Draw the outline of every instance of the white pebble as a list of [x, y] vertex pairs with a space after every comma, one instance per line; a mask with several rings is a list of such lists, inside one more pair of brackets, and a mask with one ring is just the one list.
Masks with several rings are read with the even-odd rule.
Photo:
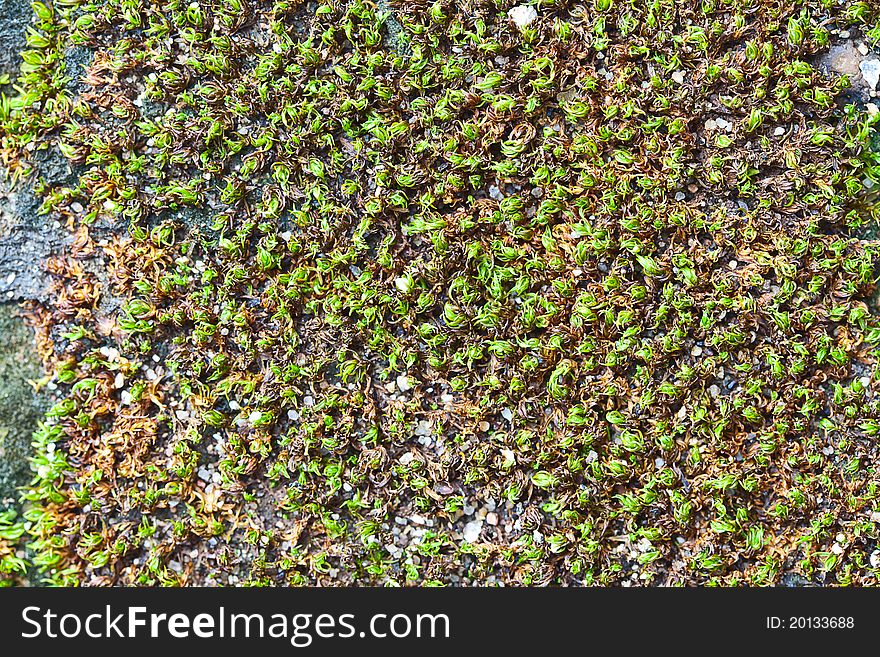
[[482, 529], [482, 521], [476, 520], [467, 523], [464, 528], [463, 535], [464, 540], [469, 543], [473, 543], [478, 540]]
[[872, 90], [877, 88], [878, 82], [880, 82], [880, 60], [876, 59], [863, 60], [859, 65], [859, 68], [866, 83]]
[[519, 29], [523, 29], [533, 22], [538, 16], [537, 12], [533, 6], [529, 5], [519, 5], [509, 10], [508, 15], [510, 19], [514, 22]]
[[402, 392], [406, 392], [412, 388], [411, 384], [408, 377], [404, 373], [396, 378], [396, 385], [398, 389]]

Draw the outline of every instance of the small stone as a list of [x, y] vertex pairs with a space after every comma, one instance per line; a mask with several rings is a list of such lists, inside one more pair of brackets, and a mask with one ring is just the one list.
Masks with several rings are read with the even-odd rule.
[[501, 411], [502, 418], [503, 417], [506, 421], [511, 421], [513, 418], [513, 414], [511, 410], [507, 408], [506, 408]]
[[693, 357], [697, 357], [701, 356], [703, 352], [702, 347], [698, 346], [700, 345], [696, 345], [691, 349], [691, 354]]
[[488, 512], [485, 519], [486, 523], [492, 526], [497, 526], [499, 521], [497, 513], [492, 512]]
[[407, 277], [399, 277], [395, 279], [395, 286], [398, 290], [404, 294], [408, 294], [412, 288], [412, 280]]
[[530, 5], [519, 5], [509, 10], [508, 15], [510, 19], [514, 22], [518, 29], [522, 30], [534, 21], [538, 15], [534, 7]]
[[300, 415], [295, 409], [291, 409], [287, 411], [287, 415], [288, 419], [295, 421], [299, 419]]
[[122, 372], [118, 372], [115, 377], [114, 381], [114, 385], [116, 389], [120, 389], [124, 387], [125, 383], [125, 378]]
[[717, 127], [716, 121], [712, 119], [708, 119], [704, 124], [704, 128], [708, 131], [715, 130]]
[[407, 465], [413, 461], [414, 457], [411, 452], [406, 452], [399, 458], [399, 462], [403, 465]]
[[863, 42], [862, 42], [858, 44], [857, 49], [861, 55], [868, 55], [869, 51], [868, 45]]
[[467, 523], [464, 528], [463, 535], [464, 540], [469, 543], [473, 543], [478, 540], [482, 529], [482, 521], [476, 520]]
[[[684, 71], [679, 70], [672, 73], [671, 76], [672, 80], [679, 84], [679, 85], [684, 83]], [[716, 122], [717, 125], [717, 119]]]
[[778, 126], [774, 131], [774, 136], [781, 136], [785, 134], [785, 128], [781, 126]]
[[7, 285], [11, 285], [14, 281], [16, 277], [16, 273], [12, 273], [8, 275], [6, 279], [6, 283]]
[[406, 392], [412, 388], [412, 384], [410, 382], [408, 377], [404, 373], [396, 378], [396, 385], [398, 389], [402, 392]]
[[499, 187], [495, 185], [491, 185], [488, 190], [489, 197], [493, 199], [498, 201], [503, 200], [504, 197]]
[[870, 563], [873, 568], [880, 568], [880, 550], [876, 550], [872, 552], [869, 558]]
[[880, 79], [880, 59], [871, 59], [862, 61], [859, 65], [859, 68], [865, 81], [870, 89], [875, 90]]
[[714, 384], [709, 387], [709, 392], [712, 397], [717, 397], [720, 393], [720, 387]]

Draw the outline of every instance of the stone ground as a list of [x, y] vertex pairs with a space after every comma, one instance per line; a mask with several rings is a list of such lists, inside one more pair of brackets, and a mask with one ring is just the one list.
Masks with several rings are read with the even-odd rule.
[[[47, 225], [45, 218], [38, 214], [40, 204], [26, 185], [13, 191], [0, 174], [0, 510], [14, 506], [18, 497], [16, 488], [28, 481], [31, 435], [48, 407], [48, 397], [36, 393], [31, 383], [43, 375], [35, 347], [33, 331], [25, 324], [18, 309], [18, 301], [45, 298], [46, 276], [43, 267], [47, 257], [63, 243], [62, 228]], [[14, 81], [20, 61], [19, 54], [25, 45], [25, 29], [32, 15], [29, 3], [21, 0], [0, 0], [0, 80], [5, 76]], [[46, 175], [57, 176], [67, 172], [54, 171], [53, 164], [46, 159]], [[0, 85], [0, 92], [9, 91], [8, 85]]]

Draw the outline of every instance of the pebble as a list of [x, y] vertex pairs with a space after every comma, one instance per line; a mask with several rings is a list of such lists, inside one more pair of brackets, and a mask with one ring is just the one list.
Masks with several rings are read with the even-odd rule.
[[399, 458], [399, 462], [403, 465], [407, 465], [413, 461], [414, 457], [411, 452], [406, 452]]
[[515, 24], [519, 29], [523, 29], [532, 23], [538, 16], [536, 9], [530, 5], [519, 5], [512, 8], [508, 12], [508, 16]]
[[401, 293], [407, 294], [411, 291], [412, 287], [410, 279], [406, 277], [397, 277], [395, 280], [395, 286]]
[[781, 136], [785, 134], [785, 128], [781, 126], [778, 126], [774, 131], [774, 136]]
[[479, 538], [482, 528], [482, 521], [476, 520], [467, 523], [464, 528], [463, 535], [464, 540], [469, 543], [473, 543], [480, 539]]
[[7, 285], [11, 285], [14, 281], [16, 277], [16, 273], [12, 273], [8, 275], [6, 279], [6, 283]]
[[506, 408], [501, 411], [501, 413], [502, 417], [506, 420], [511, 422], [513, 418], [513, 414], [511, 410], [507, 408]]
[[869, 51], [868, 45], [863, 42], [857, 46], [857, 49], [861, 55], [868, 55]]
[[875, 58], [862, 61], [859, 65], [859, 68], [865, 81], [871, 90], [875, 90], [880, 80], [880, 59]]
[[[684, 84], [684, 72], [680, 70], [672, 73], [671, 76], [672, 80], [679, 84]], [[716, 123], [717, 125], [717, 120]]]
[[488, 512], [485, 519], [486, 523], [492, 526], [497, 526], [499, 521], [497, 513], [492, 512]]
[[402, 392], [406, 392], [412, 388], [412, 384], [410, 382], [408, 377], [404, 373], [396, 378], [396, 385], [398, 389]]
[[300, 417], [299, 413], [294, 409], [290, 409], [289, 411], [288, 409], [287, 415], [288, 419], [295, 421], [299, 419]]

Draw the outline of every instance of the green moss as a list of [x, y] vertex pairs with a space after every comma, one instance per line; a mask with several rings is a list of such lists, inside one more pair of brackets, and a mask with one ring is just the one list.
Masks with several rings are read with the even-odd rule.
[[[867, 3], [627, 0], [537, 2], [535, 22], [518, 28], [508, 14], [514, 2], [290, 2], [156, 5], [113, 1], [53, 7], [36, 3], [37, 25], [14, 97], [0, 119], [0, 147], [14, 177], [25, 181], [45, 153], [62, 153], [73, 173], [42, 184], [43, 212], [77, 231], [69, 247], [50, 263], [54, 298], [39, 314], [54, 339], [54, 378], [64, 394], [37, 435], [30, 532], [36, 563], [53, 583], [182, 584], [214, 579], [228, 584], [772, 584], [782, 582], [877, 585], [880, 404], [880, 319], [872, 310], [880, 245], [869, 232], [880, 212], [864, 180], [880, 182], [880, 164], [870, 144], [879, 119], [822, 55], [845, 38], [877, 48], [876, 9]], [[80, 88], [68, 80], [72, 45], [85, 69]]]

